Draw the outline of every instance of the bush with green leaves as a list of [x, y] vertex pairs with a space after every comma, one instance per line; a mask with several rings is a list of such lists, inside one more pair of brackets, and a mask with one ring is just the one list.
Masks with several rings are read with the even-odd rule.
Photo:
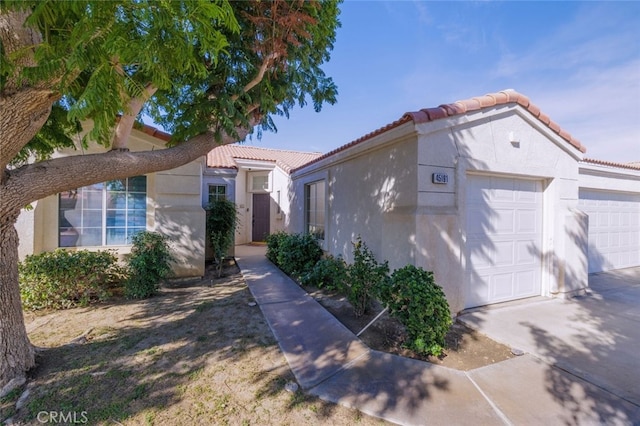
[[344, 291], [349, 301], [353, 307], [355, 316], [359, 317], [365, 314], [370, 310], [372, 303], [376, 296], [378, 290], [388, 279], [388, 275], [389, 271], [388, 262], [378, 263], [373, 253], [362, 240], [360, 236], [353, 244], [353, 249], [354, 263], [348, 266], [346, 284]]
[[317, 241], [312, 235], [306, 234], [290, 234], [282, 232], [267, 235], [267, 251], [266, 256], [270, 260], [284, 272], [293, 278], [298, 279], [312, 270], [314, 266], [320, 259], [323, 253]]
[[237, 212], [235, 203], [226, 199], [219, 199], [211, 202], [208, 207], [207, 224], [207, 232], [211, 246], [213, 250], [215, 259], [217, 263], [218, 275], [220, 278], [222, 271], [223, 262], [227, 253], [234, 243], [237, 220]]
[[323, 253], [316, 239], [311, 234], [287, 234], [287, 237], [282, 239], [279, 243], [277, 258], [277, 265], [287, 274], [295, 278], [298, 278], [305, 273], [311, 270], [320, 259]]
[[22, 302], [25, 309], [35, 310], [48, 308], [53, 309], [64, 309], [79, 306], [85, 306], [93, 302], [105, 300], [111, 295], [111, 289], [119, 285], [124, 277], [124, 272], [117, 262], [117, 258], [112, 251], [90, 251], [84, 250], [74, 251], [62, 249], [29, 256], [19, 264], [19, 279]]
[[315, 286], [319, 288], [343, 292], [348, 278], [348, 265], [341, 256], [335, 257], [330, 254], [325, 257], [320, 259], [310, 271], [301, 277], [301, 284]]
[[398, 319], [405, 327], [409, 336], [407, 346], [418, 353], [437, 356], [441, 355], [445, 344], [445, 337], [452, 323], [450, 309], [442, 288], [434, 282], [433, 273], [412, 265], [408, 265], [400, 269], [394, 271], [388, 284], [380, 289], [380, 299], [389, 309], [390, 315]]
[[128, 270], [129, 276], [125, 283], [125, 297], [132, 298], [138, 299], [151, 297], [157, 293], [161, 281], [169, 276], [171, 271], [171, 263], [174, 259], [166, 236], [155, 232], [143, 231], [135, 235], [132, 239], [132, 248], [131, 253], [128, 258]]
[[280, 231], [275, 233], [269, 234], [266, 238], [267, 248], [266, 252], [266, 256], [270, 261], [276, 265], [278, 265], [278, 255], [281, 249], [280, 249], [282, 241], [287, 238], [289, 234]]

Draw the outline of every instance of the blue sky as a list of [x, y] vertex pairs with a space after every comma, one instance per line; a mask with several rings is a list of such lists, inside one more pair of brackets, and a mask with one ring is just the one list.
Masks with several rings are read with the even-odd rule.
[[325, 106], [319, 114], [311, 106], [293, 110], [289, 119], [276, 118], [277, 134], [265, 132], [261, 140], [254, 138], [246, 143], [253, 146], [326, 152], [400, 118], [403, 113], [511, 88], [523, 94], [586, 147], [588, 157], [617, 162], [640, 161], [640, 2], [493, 2], [359, 1], [347, 0], [341, 7], [341, 22], [331, 60], [323, 69], [338, 84], [338, 104]]

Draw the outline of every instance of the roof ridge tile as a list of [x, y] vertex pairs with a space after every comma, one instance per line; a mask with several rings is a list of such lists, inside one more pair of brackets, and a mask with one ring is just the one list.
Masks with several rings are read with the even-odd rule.
[[581, 162], [612, 167], [628, 169], [635, 170], [640, 170], [640, 162], [622, 163], [615, 162], [603, 160], [599, 160], [585, 157]]
[[580, 152], [585, 153], [586, 149], [580, 142], [563, 129], [547, 115], [526, 96], [512, 89], [505, 90], [447, 104], [442, 104], [435, 108], [424, 108], [418, 111], [407, 112], [398, 120], [384, 126], [333, 150], [291, 171], [292, 172], [338, 153], [391, 129], [405, 123], [410, 120], [417, 124], [433, 121], [443, 118], [455, 116], [482, 109], [506, 104], [515, 103], [523, 107], [532, 115], [548, 127]]

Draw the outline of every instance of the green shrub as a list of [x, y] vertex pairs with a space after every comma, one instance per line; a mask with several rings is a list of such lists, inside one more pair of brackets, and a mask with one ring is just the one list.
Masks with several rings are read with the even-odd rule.
[[434, 282], [433, 273], [412, 265], [408, 265], [393, 272], [389, 285], [381, 288], [380, 295], [381, 300], [389, 309], [390, 315], [396, 318], [406, 327], [409, 338], [407, 346], [418, 353], [440, 356], [445, 344], [445, 337], [452, 323], [449, 306], [442, 288]]
[[116, 257], [112, 251], [99, 251], [93, 252], [85, 250], [73, 251], [61, 249], [29, 256], [19, 264], [19, 276], [21, 296], [24, 308], [34, 310], [47, 308], [56, 309], [64, 309], [76, 306], [85, 306], [92, 302], [105, 300], [111, 295], [110, 289], [118, 285], [123, 278], [123, 269], [118, 266]]
[[321, 258], [309, 272], [301, 277], [301, 281], [302, 285], [310, 285], [336, 291], [343, 292], [347, 283], [348, 266], [342, 257], [336, 257], [330, 255]]
[[267, 248], [266, 252], [266, 256], [270, 261], [276, 265], [278, 265], [278, 255], [281, 249], [280, 249], [282, 241], [289, 236], [284, 232], [280, 231], [272, 234], [269, 234], [266, 238]]
[[286, 237], [282, 238], [278, 243], [277, 264], [285, 273], [295, 278], [297, 278], [311, 270], [320, 259], [323, 253], [315, 238], [311, 235], [307, 234], [286, 234]]
[[221, 277], [223, 262], [227, 253], [234, 243], [237, 218], [237, 211], [234, 203], [226, 199], [219, 199], [211, 202], [208, 207], [207, 224], [207, 232], [218, 268], [218, 276]]
[[150, 297], [157, 293], [159, 286], [161, 280], [169, 276], [171, 269], [170, 263], [173, 259], [168, 242], [167, 237], [158, 233], [143, 231], [135, 235], [132, 239], [133, 246], [128, 261], [128, 267], [129, 277], [125, 282], [125, 296], [129, 298], [145, 298]]
[[344, 291], [345, 291], [347, 298], [354, 308], [354, 315], [357, 317], [361, 316], [368, 312], [377, 293], [377, 289], [384, 285], [388, 278], [389, 269], [386, 261], [383, 263], [378, 263], [371, 251], [362, 240], [359, 236], [356, 242], [352, 243], [354, 248], [353, 252], [354, 258], [354, 263], [348, 266], [347, 273], [348, 277]]

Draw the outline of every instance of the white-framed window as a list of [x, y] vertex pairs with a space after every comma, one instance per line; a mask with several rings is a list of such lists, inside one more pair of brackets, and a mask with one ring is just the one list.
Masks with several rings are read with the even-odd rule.
[[146, 194], [147, 190], [146, 176], [137, 176], [129, 178], [120, 179], [92, 185], [64, 192], [59, 194], [59, 247], [68, 247], [124, 245], [131, 244], [131, 238], [137, 233], [146, 229]]
[[319, 180], [305, 185], [305, 228], [306, 232], [312, 235], [319, 240], [324, 240], [325, 236], [325, 222], [326, 212], [325, 189], [325, 180]]
[[209, 203], [219, 200], [223, 199], [227, 199], [227, 185], [213, 185], [213, 184], [208, 186], [208, 199]]
[[264, 174], [251, 174], [251, 183], [250, 188], [251, 192], [267, 192], [270, 190], [269, 181], [269, 177], [268, 172]]

